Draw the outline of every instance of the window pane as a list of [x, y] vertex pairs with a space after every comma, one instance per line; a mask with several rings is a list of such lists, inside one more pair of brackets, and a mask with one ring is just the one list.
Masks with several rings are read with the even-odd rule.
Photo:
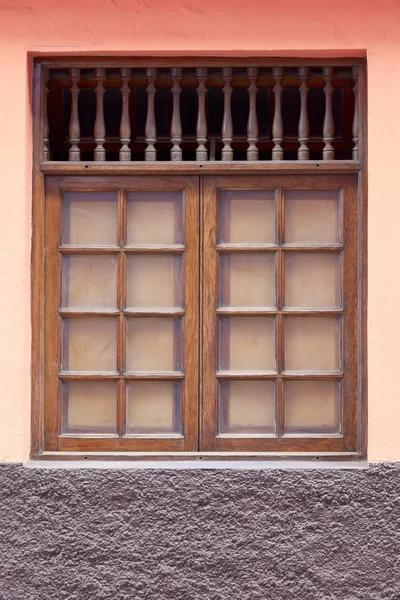
[[219, 237], [220, 243], [265, 244], [276, 243], [276, 220], [275, 197], [274, 191], [220, 191], [220, 200]]
[[276, 369], [275, 348], [275, 319], [268, 317], [225, 317], [220, 319], [219, 361], [221, 370], [246, 371], [267, 371]]
[[98, 255], [86, 256], [75, 255], [73, 256], [63, 256], [62, 263], [63, 270], [62, 277], [62, 305], [65, 307], [78, 308], [115, 308], [117, 303], [117, 260], [115, 256]]
[[62, 433], [116, 433], [117, 429], [117, 384], [113, 382], [76, 381], [63, 384]]
[[127, 243], [134, 245], [148, 245], [157, 244], [162, 245], [179, 244], [183, 244], [183, 232], [182, 219], [183, 215], [182, 204], [182, 192], [132, 192], [128, 193], [127, 214]]
[[127, 260], [127, 306], [133, 308], [157, 308], [182, 307], [181, 257], [174, 255], [140, 255], [130, 255]]
[[285, 337], [285, 369], [297, 371], [338, 371], [340, 368], [339, 349], [339, 319], [332, 317], [286, 317], [284, 321]]
[[339, 217], [339, 192], [334, 190], [324, 190], [296, 191], [292, 190], [285, 193], [285, 243], [299, 243], [328, 244], [339, 243], [341, 240], [341, 235]]
[[305, 432], [317, 433], [339, 432], [340, 428], [339, 399], [339, 383], [330, 381], [286, 381], [284, 387], [285, 409], [285, 432], [307, 433]]
[[163, 372], [180, 371], [182, 366], [181, 360], [181, 319], [167, 318], [138, 318], [128, 319], [127, 338], [127, 350], [126, 371]]
[[220, 284], [220, 306], [247, 307], [274, 307], [276, 303], [275, 282], [275, 255], [267, 253], [260, 254], [246, 253], [248, 254], [225, 254], [220, 257], [220, 272], [219, 276]]
[[63, 244], [79, 245], [92, 245], [96, 246], [107, 245], [117, 245], [117, 194], [114, 192], [63, 192], [63, 199], [62, 224], [62, 240]]
[[340, 294], [340, 256], [333, 254], [313, 254], [309, 253], [293, 254], [285, 253], [285, 306], [289, 307], [308, 308], [316, 308], [340, 307], [341, 303]]
[[75, 318], [63, 320], [63, 356], [62, 360], [63, 370], [69, 371], [98, 372], [107, 372], [111, 371], [115, 372], [117, 367], [117, 320], [109, 318]]
[[220, 383], [220, 433], [272, 433], [275, 429], [275, 383], [272, 381], [225, 381]]
[[138, 381], [127, 383], [127, 433], [181, 433], [182, 427], [182, 413], [181, 409], [182, 399], [182, 387], [180, 383], [170, 382], [163, 382]]

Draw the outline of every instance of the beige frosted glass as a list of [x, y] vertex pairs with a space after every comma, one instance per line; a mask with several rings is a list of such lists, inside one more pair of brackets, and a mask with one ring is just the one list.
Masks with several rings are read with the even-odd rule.
[[276, 220], [275, 197], [274, 191], [220, 191], [219, 239], [220, 243], [265, 244], [276, 243]]
[[62, 359], [63, 370], [69, 371], [98, 372], [116, 371], [117, 365], [117, 320], [112, 318], [76, 318], [63, 320], [63, 361]]
[[275, 429], [275, 383], [272, 381], [228, 381], [220, 383], [220, 433], [272, 433]]
[[182, 218], [182, 192], [132, 192], [128, 193], [127, 212], [127, 243], [134, 245], [151, 245], [155, 244], [164, 245], [179, 244], [183, 243]]
[[322, 433], [335, 432], [339, 432], [340, 428], [339, 399], [339, 383], [330, 381], [286, 381], [284, 387], [284, 399], [285, 405], [284, 428], [285, 432], [296, 432], [301, 433], [308, 432], [313, 433], [318, 432]]
[[62, 263], [63, 268], [62, 279], [62, 305], [65, 307], [78, 308], [115, 308], [117, 303], [117, 260], [115, 256], [99, 255], [87, 256], [76, 255], [72, 256], [63, 256]]
[[295, 243], [326, 244], [332, 244], [341, 242], [339, 200], [339, 192], [336, 190], [324, 190], [296, 191], [292, 190], [285, 193], [285, 243], [291, 244]]
[[285, 253], [285, 307], [314, 308], [319, 308], [338, 307], [341, 305], [340, 293], [340, 259], [338, 255], [334, 254], [323, 254], [305, 253], [293, 254]]
[[92, 245], [97, 246], [106, 245], [117, 245], [117, 192], [63, 192], [63, 199], [62, 222], [62, 240], [63, 244], [79, 245]]
[[129, 256], [127, 260], [127, 306], [133, 308], [160, 308], [181, 307], [182, 301], [181, 257], [174, 255], [158, 255], [152, 254], [146, 255], [141, 254]]
[[275, 255], [268, 253], [259, 254], [247, 253], [240, 253], [236, 254], [225, 254], [220, 256], [220, 271], [219, 275], [220, 295], [220, 306], [243, 307], [274, 307], [276, 303], [275, 264]]
[[93, 381], [87, 382], [70, 382], [63, 384], [63, 433], [116, 433], [117, 429], [117, 385], [113, 382], [97, 382]]
[[127, 383], [127, 433], [180, 433], [182, 429], [181, 404], [181, 384], [172, 382], [159, 382], [139, 381]]
[[127, 335], [127, 346], [126, 369], [128, 371], [160, 372], [181, 371], [181, 323], [180, 319], [168, 318], [161, 318], [136, 318], [128, 320]]
[[284, 319], [285, 342], [285, 370], [302, 371], [338, 371], [340, 368], [339, 351], [339, 320], [334, 317], [288, 317]]
[[274, 318], [266, 317], [225, 317], [220, 319], [220, 370], [245, 371], [267, 371], [276, 369], [275, 348], [275, 322]]

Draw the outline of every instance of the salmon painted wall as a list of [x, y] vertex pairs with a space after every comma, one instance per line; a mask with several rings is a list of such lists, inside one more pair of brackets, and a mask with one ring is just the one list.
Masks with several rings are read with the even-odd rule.
[[0, 461], [21, 461], [28, 458], [30, 427], [30, 275], [31, 213], [31, 155], [30, 72], [31, 56], [41, 53], [68, 54], [168, 54], [328, 56], [368, 55], [369, 226], [369, 295], [368, 304], [369, 368], [369, 459], [373, 461], [400, 461], [400, 278], [397, 260], [400, 216], [400, 195], [398, 179], [398, 147], [400, 136], [400, 0], [315, 0], [272, 2], [264, 0], [44, 0], [0, 0], [0, 246]]

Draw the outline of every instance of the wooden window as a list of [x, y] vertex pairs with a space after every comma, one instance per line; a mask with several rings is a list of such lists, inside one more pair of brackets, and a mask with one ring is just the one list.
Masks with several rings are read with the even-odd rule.
[[45, 449], [49, 451], [232, 452], [357, 452], [358, 373], [358, 339], [357, 258], [358, 202], [355, 176], [227, 176], [47, 178], [45, 218]]
[[363, 61], [270, 62], [261, 58], [255, 63], [207, 60], [203, 67], [188, 59], [182, 68], [164, 58], [144, 67], [144, 59], [76, 60], [47, 59], [36, 63], [34, 92], [33, 297], [33, 391], [32, 452], [33, 457], [129, 456], [218, 458], [274, 456], [355, 459], [366, 456], [366, 335], [365, 331], [366, 251], [365, 191], [366, 187], [365, 76]]

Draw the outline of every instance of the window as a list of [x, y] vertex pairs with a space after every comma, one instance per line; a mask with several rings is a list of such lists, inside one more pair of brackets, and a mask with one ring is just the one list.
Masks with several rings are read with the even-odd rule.
[[[360, 194], [361, 166], [356, 155], [347, 160], [299, 161], [281, 160], [271, 169], [272, 159], [234, 168], [235, 161], [201, 161], [186, 166], [158, 160], [153, 164], [106, 160], [80, 161], [73, 154], [69, 161], [59, 160], [36, 163], [38, 189], [44, 176], [43, 196], [36, 188], [34, 214], [34, 354], [36, 358], [33, 455], [60, 453], [150, 453], [156, 457], [166, 453], [233, 456], [304, 455], [352, 458], [363, 455], [363, 298], [363, 207]], [[85, 123], [84, 109], [79, 114], [73, 89], [70, 102], [63, 101], [72, 124], [71, 147], [81, 145], [76, 124]], [[44, 159], [55, 148], [46, 118], [42, 119]], [[199, 144], [213, 145], [205, 129]], [[94, 122], [95, 138], [107, 139]], [[325, 122], [321, 143], [326, 145], [327, 130]], [[232, 146], [240, 148], [244, 141], [237, 139]], [[47, 115], [56, 110], [48, 104]], [[160, 110], [161, 120], [169, 118]]]

